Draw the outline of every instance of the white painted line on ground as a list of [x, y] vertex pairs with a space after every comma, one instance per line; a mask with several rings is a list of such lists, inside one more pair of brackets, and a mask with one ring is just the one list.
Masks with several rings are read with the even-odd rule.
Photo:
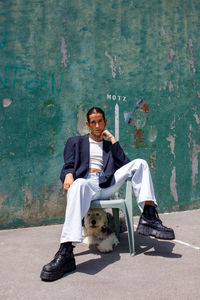
[[[200, 247], [195, 246], [185, 242], [175, 239], [173, 240], [171, 240], [177, 243], [182, 244], [182, 245], [190, 247], [197, 250], [200, 250]], [[135, 228], [138, 226], [134, 225]]]
[[174, 239], [176, 240], [172, 240], [180, 244], [193, 248], [197, 250], [200, 250], [200, 247], [194, 246], [188, 243], [178, 240]]

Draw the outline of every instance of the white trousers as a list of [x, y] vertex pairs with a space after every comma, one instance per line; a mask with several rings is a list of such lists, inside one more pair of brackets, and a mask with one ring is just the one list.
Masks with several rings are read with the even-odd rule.
[[133, 189], [136, 199], [138, 205], [141, 211], [143, 211], [145, 201], [149, 200], [152, 201], [155, 206], [158, 206], [155, 198], [153, 185], [150, 172], [149, 167], [146, 161], [141, 159], [135, 159], [122, 167], [116, 171], [114, 175], [116, 183], [112, 186], [107, 188], [99, 188], [99, 173], [89, 173], [83, 178], [76, 179], [70, 187], [67, 194], [67, 204], [65, 217], [65, 221], [64, 223], [60, 241], [62, 243], [71, 241], [75, 244], [81, 242], [82, 242], [82, 219], [86, 214], [90, 207], [91, 200], [102, 199], [107, 199], [116, 192], [118, 191], [121, 186], [126, 180], [127, 178], [131, 178]]

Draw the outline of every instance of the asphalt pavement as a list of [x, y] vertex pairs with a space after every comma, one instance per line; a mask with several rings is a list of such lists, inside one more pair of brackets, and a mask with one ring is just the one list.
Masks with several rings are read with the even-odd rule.
[[[165, 214], [160, 215], [164, 225], [175, 229], [176, 239], [171, 241], [164, 241], [142, 236], [135, 233], [135, 241], [136, 255], [132, 258], [129, 253], [127, 232], [122, 233], [120, 243], [111, 253], [102, 254], [95, 250], [90, 250], [86, 244], [79, 244], [75, 249], [75, 256], [77, 267], [75, 271], [54, 282], [44, 282], [40, 280], [40, 273], [43, 265], [50, 261], [59, 247], [59, 238], [61, 233], [62, 225], [57, 225], [5, 230], [0, 230], [0, 300], [18, 300], [61, 299], [110, 300], [146, 299], [161, 300], [200, 300], [200, 209], [188, 211]], [[138, 217], [134, 217], [134, 224], [138, 224]]]

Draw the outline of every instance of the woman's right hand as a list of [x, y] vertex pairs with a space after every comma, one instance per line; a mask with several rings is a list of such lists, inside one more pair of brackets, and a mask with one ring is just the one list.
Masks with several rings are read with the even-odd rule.
[[66, 193], [67, 193], [70, 187], [74, 181], [73, 174], [71, 173], [67, 173], [69, 174], [66, 174], [64, 182], [64, 189]]

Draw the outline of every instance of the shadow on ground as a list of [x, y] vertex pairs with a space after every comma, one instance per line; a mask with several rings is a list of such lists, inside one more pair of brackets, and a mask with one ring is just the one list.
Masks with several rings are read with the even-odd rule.
[[[129, 253], [128, 240], [127, 232], [120, 235], [120, 244], [116, 247], [115, 247], [114, 251], [106, 254], [100, 253], [96, 249], [92, 248], [87, 250], [83, 252], [77, 253], [76, 256], [80, 256], [89, 254], [93, 254], [97, 256], [97, 257], [84, 262], [77, 265], [77, 271], [83, 273], [89, 274], [90, 275], [94, 275], [101, 271], [108, 266], [120, 260], [120, 254], [125, 253]], [[172, 241], [165, 241], [143, 236], [135, 233], [135, 251], [136, 251], [135, 255], [140, 255], [142, 254], [152, 256], [157, 256], [169, 258], [181, 258], [182, 256], [181, 254], [173, 253], [173, 249], [176, 244]], [[134, 257], [132, 258], [129, 259], [134, 259]]]

